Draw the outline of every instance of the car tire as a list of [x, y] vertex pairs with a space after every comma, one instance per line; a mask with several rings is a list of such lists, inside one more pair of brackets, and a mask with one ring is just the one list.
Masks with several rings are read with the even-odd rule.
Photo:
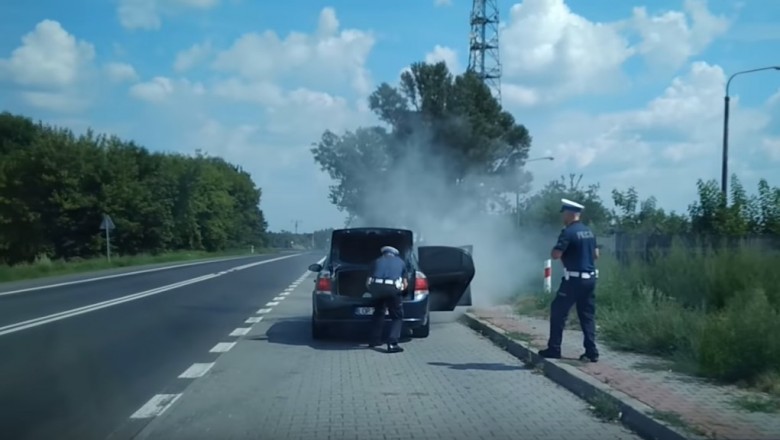
[[318, 324], [312, 316], [311, 325], [312, 339], [316, 340], [320, 340], [325, 338], [326, 334], [326, 330], [322, 324]]
[[412, 336], [415, 338], [426, 338], [429, 336], [430, 330], [430, 321], [429, 318], [423, 326], [421, 326], [417, 327], [412, 330]]

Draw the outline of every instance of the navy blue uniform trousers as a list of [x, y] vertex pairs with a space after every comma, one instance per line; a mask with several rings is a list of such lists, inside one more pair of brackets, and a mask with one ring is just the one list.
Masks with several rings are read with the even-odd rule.
[[572, 306], [575, 306], [583, 334], [584, 340], [583, 344], [587, 355], [598, 355], [595, 339], [595, 296], [596, 278], [585, 279], [577, 278], [571, 278], [567, 280], [562, 278], [558, 293], [551, 306], [549, 349], [557, 353], [561, 352], [562, 339], [566, 321]]
[[393, 285], [381, 284], [372, 284], [369, 285], [369, 290], [374, 300], [373, 328], [372, 329], [371, 340], [375, 342], [379, 342], [381, 337], [385, 318], [385, 310], [386, 308], [391, 319], [391, 326], [387, 342], [390, 344], [398, 344], [401, 335], [403, 315], [402, 292]]

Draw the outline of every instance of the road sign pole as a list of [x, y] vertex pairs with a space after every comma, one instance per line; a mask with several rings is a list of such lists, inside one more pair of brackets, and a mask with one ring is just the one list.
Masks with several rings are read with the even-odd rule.
[[111, 260], [110, 245], [110, 232], [109, 228], [105, 228], [106, 242], [106, 251], [107, 259], [110, 263]]

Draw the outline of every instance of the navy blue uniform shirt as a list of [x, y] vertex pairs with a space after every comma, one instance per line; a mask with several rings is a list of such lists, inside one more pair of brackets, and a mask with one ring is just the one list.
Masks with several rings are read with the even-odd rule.
[[406, 276], [406, 262], [401, 258], [394, 255], [384, 255], [373, 261], [370, 271], [371, 277], [382, 279], [390, 279], [394, 280]]
[[595, 236], [590, 229], [579, 221], [575, 221], [563, 229], [554, 248], [563, 252], [561, 260], [566, 270], [576, 272], [594, 272], [596, 268], [594, 255], [597, 244]]

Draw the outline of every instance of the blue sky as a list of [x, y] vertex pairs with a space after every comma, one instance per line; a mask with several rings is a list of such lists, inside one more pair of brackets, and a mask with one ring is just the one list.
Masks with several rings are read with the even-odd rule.
[[[291, 229], [293, 220], [300, 220], [302, 231], [340, 225], [344, 217], [326, 201], [329, 181], [316, 167], [307, 148], [325, 129], [344, 130], [375, 122], [365, 107], [365, 96], [383, 81], [396, 82], [400, 70], [416, 60], [443, 60], [461, 72], [467, 63], [469, 1], [310, 1], [265, 2], [244, 0], [83, 0], [76, 2], [10, 0], [0, 16], [0, 100], [2, 108], [82, 131], [87, 127], [133, 139], [153, 150], [192, 152], [198, 148], [243, 165], [263, 189], [262, 207], [273, 230]], [[561, 174], [584, 173], [586, 183], [600, 182], [606, 199], [612, 188], [636, 187], [643, 196], [655, 195], [663, 207], [683, 211], [694, 198], [696, 178], [719, 178], [724, 77], [736, 71], [780, 63], [776, 48], [780, 38], [780, 2], [690, 1], [525, 0], [500, 2], [504, 106], [529, 128], [534, 139], [531, 156], [554, 155], [556, 161], [529, 163], [537, 187]], [[731, 167], [751, 189], [761, 176], [780, 186], [780, 73], [766, 72], [741, 77], [732, 83]]]

